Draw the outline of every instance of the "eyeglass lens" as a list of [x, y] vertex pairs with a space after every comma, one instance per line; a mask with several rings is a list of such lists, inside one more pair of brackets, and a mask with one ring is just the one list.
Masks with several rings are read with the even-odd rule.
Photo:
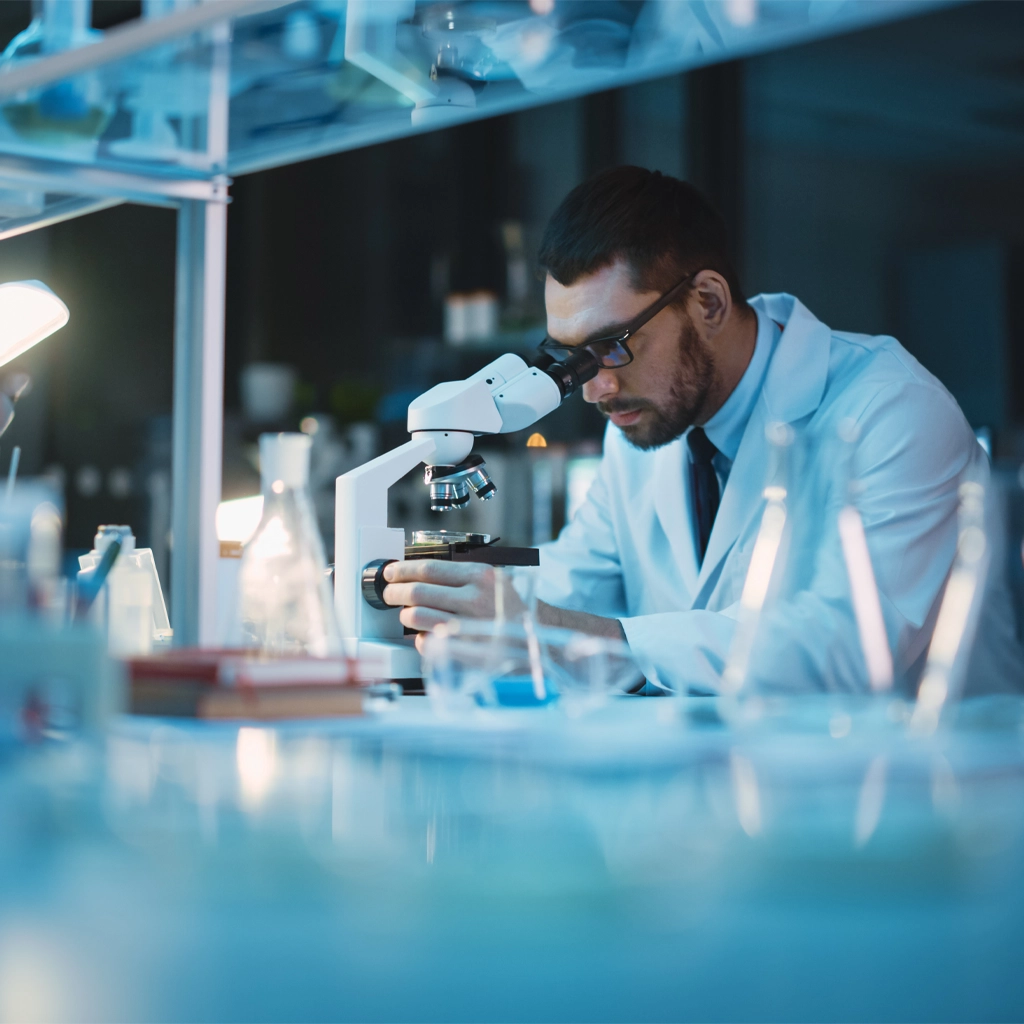
[[613, 368], [623, 366], [631, 361], [631, 356], [627, 348], [617, 338], [593, 342], [584, 346], [587, 350], [591, 352], [600, 365], [607, 368]]
[[[581, 347], [592, 355], [600, 366], [607, 368], [615, 368], [627, 365], [632, 359], [632, 355], [624, 343], [618, 337], [608, 339], [599, 339], [589, 343], [584, 343]], [[542, 343], [540, 348], [553, 354], [556, 358], [563, 357], [574, 350], [574, 346], [564, 346], [549, 339]]]

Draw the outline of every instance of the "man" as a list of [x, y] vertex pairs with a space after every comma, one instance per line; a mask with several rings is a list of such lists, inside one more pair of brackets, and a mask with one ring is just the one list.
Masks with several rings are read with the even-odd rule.
[[[538, 589], [540, 622], [625, 639], [645, 677], [654, 685], [694, 693], [716, 693], [737, 633], [739, 603], [764, 507], [763, 492], [774, 453], [765, 433], [772, 424], [790, 425], [789, 508], [792, 529], [784, 580], [769, 602], [750, 676], [763, 685], [784, 689], [865, 691], [868, 680], [836, 524], [854, 477], [897, 680], [919, 675], [956, 548], [958, 486], [967, 477], [983, 478], [988, 464], [954, 399], [895, 339], [833, 332], [788, 294], [744, 300], [721, 220], [696, 190], [681, 181], [636, 167], [620, 167], [574, 188], [551, 218], [538, 257], [546, 271], [547, 349], [587, 346], [603, 366], [582, 392], [609, 420], [600, 470], [584, 505], [555, 542], [543, 548]], [[454, 615], [493, 616], [493, 576], [484, 566], [414, 560], [387, 567], [385, 601], [404, 607], [402, 622], [423, 631]]]

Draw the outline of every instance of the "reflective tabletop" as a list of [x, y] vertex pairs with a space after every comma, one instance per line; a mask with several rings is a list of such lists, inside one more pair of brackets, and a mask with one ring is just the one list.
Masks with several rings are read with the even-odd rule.
[[575, 722], [550, 709], [502, 710], [446, 721], [435, 718], [425, 698], [404, 698], [396, 708], [357, 719], [269, 728], [121, 718], [99, 744], [57, 744], [7, 755], [0, 778], [0, 1019], [177, 1020], [1020, 1019], [1024, 992], [1017, 956], [1024, 933], [1024, 701], [987, 699], [961, 705], [955, 724], [926, 737], [908, 731], [905, 705], [818, 699], [752, 706], [740, 717], [723, 716], [714, 703], [627, 697]]

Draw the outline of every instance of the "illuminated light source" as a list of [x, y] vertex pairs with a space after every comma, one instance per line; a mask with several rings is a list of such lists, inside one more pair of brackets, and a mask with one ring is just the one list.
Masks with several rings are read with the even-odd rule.
[[66, 306], [47, 286], [37, 280], [0, 284], [0, 365], [4, 365], [22, 354], [36, 344], [68, 323], [70, 314]]
[[312, 436], [317, 433], [320, 427], [319, 421], [314, 416], [307, 416], [302, 419], [300, 423], [300, 429], [302, 433]]
[[545, 437], [539, 432], [533, 432], [526, 441], [526, 446], [532, 448], [543, 448], [547, 447], [547, 442]]
[[227, 542], [247, 543], [255, 532], [262, 516], [263, 504], [263, 495], [254, 496], [225, 501], [219, 503], [216, 515], [216, 526], [218, 541]]

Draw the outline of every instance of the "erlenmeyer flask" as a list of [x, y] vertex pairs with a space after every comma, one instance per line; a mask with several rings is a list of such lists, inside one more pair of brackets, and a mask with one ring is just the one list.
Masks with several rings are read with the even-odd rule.
[[260, 438], [261, 481], [264, 501], [261, 523], [243, 550], [238, 579], [237, 606], [231, 637], [233, 645], [256, 649], [268, 654], [304, 654], [322, 657], [342, 653], [326, 571], [326, 561], [308, 490], [310, 438], [302, 433], [263, 434]]

